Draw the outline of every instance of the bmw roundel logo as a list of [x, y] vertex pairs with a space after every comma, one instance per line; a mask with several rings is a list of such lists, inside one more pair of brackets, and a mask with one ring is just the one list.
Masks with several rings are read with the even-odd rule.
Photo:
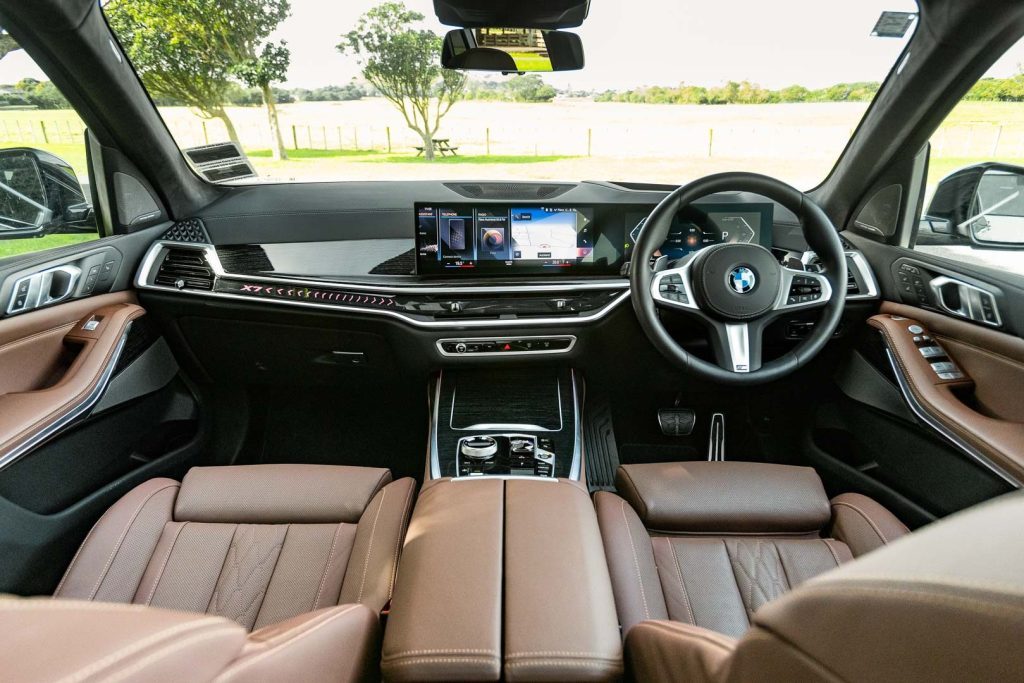
[[732, 288], [737, 294], [746, 294], [751, 292], [755, 286], [756, 282], [756, 277], [754, 272], [751, 268], [744, 266], [738, 266], [731, 271], [729, 277], [729, 281]]

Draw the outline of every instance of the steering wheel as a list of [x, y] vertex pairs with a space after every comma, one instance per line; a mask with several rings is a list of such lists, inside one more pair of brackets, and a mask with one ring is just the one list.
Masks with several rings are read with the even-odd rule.
[[[674, 190], [653, 209], [635, 243], [630, 271], [632, 302], [642, 328], [653, 344], [671, 363], [700, 378], [731, 385], [752, 385], [779, 379], [804, 365], [820, 351], [833, 334], [841, 318], [845, 302], [847, 277], [846, 258], [838, 234], [827, 216], [807, 195], [776, 179], [753, 173], [730, 172], [708, 176]], [[704, 248], [666, 268], [666, 259], [660, 257], [652, 270], [649, 264], [652, 255], [665, 241], [676, 213], [703, 196], [726, 191], [744, 191], [767, 197], [793, 212], [799, 218], [806, 241], [826, 268], [822, 274], [783, 267], [769, 249], [756, 244], [722, 243]], [[762, 335], [768, 324], [785, 314], [816, 308], [824, 309], [809, 335], [788, 353], [767, 363], [762, 363]], [[694, 315], [707, 327], [717, 364], [709, 363], [687, 352], [669, 335], [659, 317], [659, 307]]]

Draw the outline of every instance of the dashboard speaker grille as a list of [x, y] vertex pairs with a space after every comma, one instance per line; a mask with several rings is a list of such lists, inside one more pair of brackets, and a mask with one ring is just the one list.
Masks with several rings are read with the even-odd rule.
[[210, 241], [202, 222], [196, 218], [192, 218], [177, 222], [165, 231], [161, 238], [162, 240], [195, 243], [208, 243]]
[[522, 200], [529, 200], [548, 199], [559, 196], [573, 188], [573, 184], [533, 183], [445, 183], [446, 187], [465, 197], [479, 199]]
[[194, 249], [181, 249], [169, 248], [155, 277], [154, 284], [160, 286], [173, 287], [177, 289], [191, 289], [212, 290], [214, 285], [214, 274], [205, 257], [204, 252]]

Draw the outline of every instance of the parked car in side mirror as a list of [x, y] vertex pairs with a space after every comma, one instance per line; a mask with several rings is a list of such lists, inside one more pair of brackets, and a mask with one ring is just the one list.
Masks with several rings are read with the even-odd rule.
[[0, 150], [0, 240], [42, 236], [47, 234], [67, 232], [88, 233], [96, 232], [94, 213], [83, 188], [71, 166], [55, 155], [34, 148], [12, 148]]
[[958, 170], [944, 178], [939, 184], [919, 226], [917, 243], [925, 245], [952, 244], [963, 244], [986, 249], [1024, 249], [1024, 167], [992, 162], [986, 162]]
[[446, 69], [496, 71], [507, 73], [544, 72], [576, 70], [583, 69], [584, 61], [582, 43], [578, 35], [562, 31], [527, 28], [502, 28], [485, 27], [456, 29], [447, 33], [443, 42], [441, 62]]

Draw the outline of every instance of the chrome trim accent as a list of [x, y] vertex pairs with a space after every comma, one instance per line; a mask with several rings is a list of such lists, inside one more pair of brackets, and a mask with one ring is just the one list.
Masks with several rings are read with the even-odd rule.
[[148, 276], [160, 248], [172, 247], [203, 250], [216, 276], [231, 279], [240, 279], [279, 284], [297, 284], [307, 286], [327, 287], [332, 286], [391, 294], [401, 293], [412, 294], [485, 293], [554, 292], [571, 292], [583, 290], [629, 289], [629, 280], [622, 277], [594, 282], [585, 281], [570, 283], [518, 285], [483, 285], [455, 286], [420, 285], [374, 285], [356, 281], [291, 277], [273, 277], [232, 273], [225, 271], [214, 245], [199, 243], [186, 243], [160, 240], [152, 244], [142, 262], [136, 282], [136, 286], [143, 286], [143, 276]]
[[[600, 283], [585, 283], [550, 285], [527, 285], [511, 287], [488, 286], [470, 287], [434, 287], [370, 286], [331, 280], [313, 280], [236, 275], [225, 272], [212, 245], [158, 241], [151, 246], [143, 259], [135, 279], [135, 288], [195, 296], [252, 302], [265, 302], [339, 312], [389, 316], [418, 327], [440, 329], [540, 326], [588, 324], [604, 317], [629, 297], [628, 281], [608, 281]], [[153, 285], [152, 281], [155, 276], [154, 267], [161, 250], [170, 247], [203, 251], [216, 278], [238, 281], [251, 281], [321, 287], [337, 287], [378, 292], [382, 294], [487, 293], [550, 292], [587, 290], [628, 290], [593, 313], [574, 317], [498, 319], [465, 319], [421, 320], [399, 311], [280, 299], [251, 297], [221, 292], [185, 289]]]
[[[15, 281], [12, 290], [6, 313], [10, 315], [35, 309], [68, 299], [74, 292], [80, 280], [82, 271], [79, 267], [69, 264], [65, 264], [44, 269], [22, 277]], [[68, 284], [63, 293], [55, 297], [51, 297], [49, 291], [53, 278], [53, 273], [61, 272], [69, 276]], [[18, 289], [26, 281], [30, 282], [24, 305], [15, 308]]]
[[[879, 287], [873, 271], [864, 256], [862, 252], [855, 250], [848, 250], [843, 253], [853, 261], [858, 271], [862, 275], [862, 279], [868, 291], [852, 295], [847, 295], [846, 300], [865, 300], [878, 298], [879, 294]], [[817, 254], [813, 251], [806, 251], [801, 254], [800, 261], [806, 267], [812, 260], [817, 258]]]
[[122, 352], [132, 325], [130, 322], [126, 327], [114, 350], [108, 363], [105, 367], [94, 387], [85, 398], [64, 415], [46, 427], [28, 436], [0, 458], [0, 472], [31, 451], [51, 438], [89, 412], [103, 396], [112, 377]]
[[[929, 280], [929, 286], [935, 298], [938, 307], [947, 313], [962, 318], [994, 327], [1002, 327], [1002, 319], [993, 293], [981, 287], [969, 284], [957, 279], [942, 275]], [[953, 284], [957, 286], [961, 302], [960, 308], [954, 309], [947, 305], [942, 295], [941, 288], [949, 284]], [[995, 323], [984, 318], [981, 296], [987, 296], [991, 303], [992, 311], [996, 318]]]
[[958, 436], [930, 414], [918, 401], [914, 395], [894, 355], [883, 335], [883, 340], [888, 360], [893, 371], [904, 399], [916, 417], [959, 449], [977, 463], [995, 474], [1016, 489], [1022, 488], [1022, 484], [1011, 475]]
[[[550, 335], [514, 336], [503, 337], [476, 337], [446, 338], [437, 340], [435, 344], [439, 354], [445, 357], [460, 357], [469, 358], [530, 355], [548, 355], [568, 353], [573, 349], [578, 339], [575, 335]], [[441, 345], [445, 343], [455, 343], [508, 342], [520, 340], [535, 340], [538, 339], [569, 339], [569, 345], [563, 349], [497, 352], [454, 353], [445, 351]]]
[[750, 365], [749, 325], [745, 323], [732, 324], [728, 323], [724, 326], [730, 357], [730, 362], [733, 372], [740, 373], [750, 373]]
[[847, 295], [846, 300], [852, 300], [873, 299], [879, 297], [879, 287], [873, 271], [862, 253], [858, 251], [847, 251], [846, 254], [851, 259], [861, 275], [863, 281], [869, 290], [865, 293], [860, 293], [853, 295]]
[[[581, 439], [582, 435], [581, 430], [582, 408], [579, 404], [579, 398], [575, 369], [570, 369], [572, 381], [572, 390], [574, 413], [574, 448], [568, 479], [575, 481], [580, 481], [583, 452]], [[439, 422], [439, 413], [438, 409], [443, 373], [439, 371], [435, 386], [429, 441], [430, 451], [429, 471], [431, 480], [441, 478], [437, 437], [437, 426]], [[453, 482], [462, 480], [469, 481], [484, 478], [543, 480], [558, 481], [557, 477], [520, 477], [512, 475], [483, 475], [475, 477], [452, 477]]]

